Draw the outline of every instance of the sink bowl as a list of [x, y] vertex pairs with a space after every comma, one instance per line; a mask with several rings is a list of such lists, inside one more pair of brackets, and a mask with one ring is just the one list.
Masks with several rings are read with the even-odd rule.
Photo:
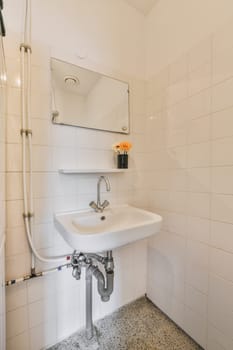
[[96, 253], [114, 249], [147, 237], [159, 232], [161, 225], [162, 217], [151, 212], [140, 209], [127, 205], [122, 205], [105, 209], [103, 213], [97, 213], [92, 210], [85, 210], [63, 213], [54, 214], [54, 220], [55, 226], [68, 244], [74, 249], [80, 252], [87, 253]]

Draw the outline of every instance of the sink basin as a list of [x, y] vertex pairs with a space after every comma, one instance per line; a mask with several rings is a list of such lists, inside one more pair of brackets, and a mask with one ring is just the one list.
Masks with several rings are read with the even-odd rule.
[[159, 232], [161, 225], [162, 217], [151, 212], [140, 209], [127, 205], [122, 205], [105, 209], [103, 213], [97, 213], [92, 210], [86, 210], [55, 214], [54, 219], [55, 226], [68, 244], [74, 249], [80, 252], [87, 253], [96, 253], [114, 249], [147, 237]]

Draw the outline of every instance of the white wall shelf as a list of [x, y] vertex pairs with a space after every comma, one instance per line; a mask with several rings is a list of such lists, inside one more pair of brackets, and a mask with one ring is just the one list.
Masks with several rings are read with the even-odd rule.
[[113, 173], [123, 173], [128, 171], [128, 169], [109, 168], [108, 168], [106, 169], [59, 169], [59, 173], [64, 174], [96, 174]]

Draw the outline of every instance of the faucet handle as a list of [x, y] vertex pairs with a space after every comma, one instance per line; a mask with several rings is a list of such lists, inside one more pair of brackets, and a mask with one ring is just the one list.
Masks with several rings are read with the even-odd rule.
[[97, 209], [98, 211], [98, 207], [97, 204], [93, 201], [92, 200], [89, 204], [90, 207], [96, 211]]
[[103, 210], [104, 209], [111, 204], [109, 202], [108, 200], [104, 200], [104, 201], [101, 206], [102, 206]]

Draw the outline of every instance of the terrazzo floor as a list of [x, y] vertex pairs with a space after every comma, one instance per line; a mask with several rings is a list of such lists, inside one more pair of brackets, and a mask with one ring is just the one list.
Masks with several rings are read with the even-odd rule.
[[134, 302], [122, 307], [112, 314], [95, 323], [96, 335], [90, 342], [85, 339], [85, 331], [80, 331], [58, 344], [48, 349], [49, 350], [125, 350], [199, 350], [203, 349], [190, 338], [165, 315], [146, 298], [140, 298]]

